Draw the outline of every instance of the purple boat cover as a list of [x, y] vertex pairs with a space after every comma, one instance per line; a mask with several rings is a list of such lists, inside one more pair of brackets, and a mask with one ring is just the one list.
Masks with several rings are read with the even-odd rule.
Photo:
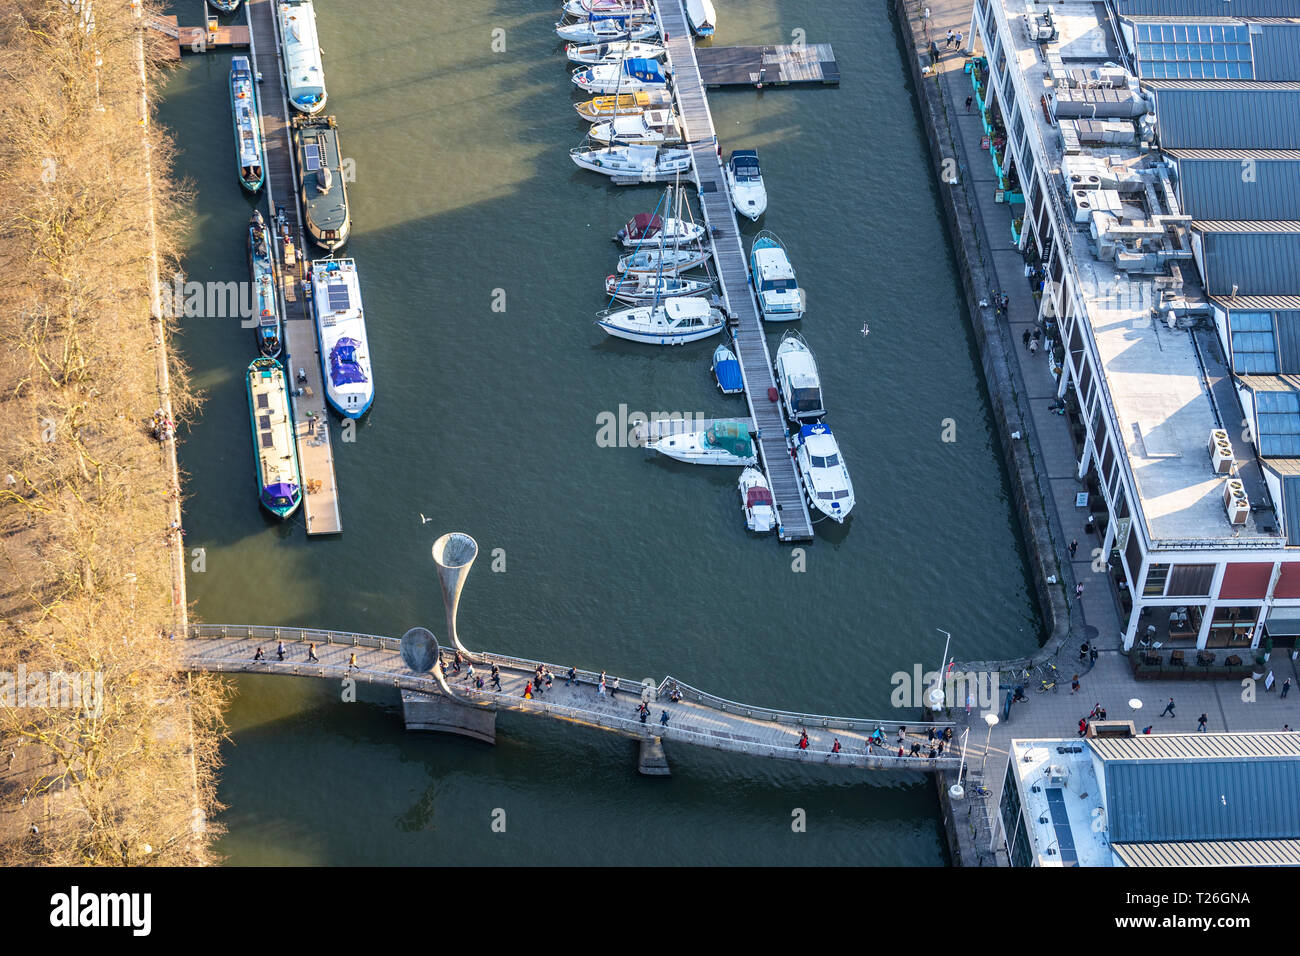
[[333, 385], [340, 386], [345, 384], [365, 382], [367, 379], [355, 356], [355, 350], [361, 344], [357, 340], [347, 337], [341, 337], [330, 352], [330, 377]]
[[274, 501], [275, 499], [282, 498], [292, 500], [298, 492], [298, 486], [292, 483], [286, 482], [279, 482], [264, 487], [264, 495], [267, 500]]

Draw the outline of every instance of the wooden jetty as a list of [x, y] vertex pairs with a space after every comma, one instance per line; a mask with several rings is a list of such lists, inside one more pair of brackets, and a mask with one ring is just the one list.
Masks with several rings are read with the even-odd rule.
[[206, 26], [178, 26], [178, 18], [174, 15], [154, 15], [146, 23], [153, 32], [154, 48], [163, 60], [178, 61], [183, 53], [202, 53], [211, 50], [247, 48], [251, 45], [250, 27], [243, 25], [221, 25], [215, 16], [208, 16]]
[[283, 207], [289, 235], [296, 249], [293, 266], [286, 265], [283, 236], [278, 237], [275, 246], [281, 260], [281, 313], [284, 317], [285, 365], [292, 381], [295, 434], [304, 483], [304, 511], [307, 535], [334, 534], [342, 531], [333, 451], [316, 329], [309, 301], [298, 291], [305, 274], [304, 245], [287, 101], [284, 94], [272, 0], [245, 0], [253, 68], [261, 80], [258, 91], [267, 165], [266, 194], [269, 208], [268, 223], [276, 231], [276, 203]]
[[706, 87], [746, 86], [783, 86], [799, 84], [839, 85], [840, 79], [839, 68], [830, 44], [727, 47], [700, 47], [695, 51], [699, 72]]
[[778, 512], [778, 538], [784, 542], [812, 540], [813, 527], [780, 405], [771, 399], [776, 387], [764, 329], [749, 278], [748, 262], [741, 243], [738, 223], [725, 182], [720, 151], [693, 44], [681, 0], [656, 0], [659, 22], [670, 38], [667, 44], [679, 112], [690, 135], [695, 179], [723, 297], [734, 328], [736, 352], [741, 366], [750, 416], [758, 433], [764, 468]]

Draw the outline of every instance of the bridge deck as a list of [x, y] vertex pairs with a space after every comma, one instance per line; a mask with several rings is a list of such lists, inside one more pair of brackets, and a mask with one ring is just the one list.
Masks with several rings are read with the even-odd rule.
[[282, 243], [275, 243], [280, 259], [282, 285], [280, 306], [284, 320], [285, 355], [283, 361], [297, 392], [293, 398], [295, 434], [304, 485], [303, 505], [307, 535], [332, 534], [342, 532], [334, 459], [316, 331], [309, 303], [297, 290], [304, 274], [303, 254], [306, 250], [301, 222], [287, 102], [284, 93], [272, 0], [246, 0], [253, 68], [262, 77], [259, 91], [267, 166], [268, 223], [274, 223], [276, 202], [282, 203], [297, 252], [294, 267], [285, 267]]
[[[651, 734], [670, 740], [756, 756], [823, 762], [838, 766], [869, 769], [934, 771], [957, 769], [958, 759], [948, 756], [932, 758], [897, 757], [899, 721], [791, 713], [723, 700], [681, 683], [684, 699], [674, 704], [667, 696], [676, 681], [669, 677], [645, 690], [652, 710], [648, 724], [642, 725], [635, 714], [643, 695], [643, 682], [624, 679], [613, 698], [598, 694], [598, 674], [579, 670], [577, 684], [565, 687], [566, 665], [548, 664], [556, 676], [552, 689], [527, 700], [521, 695], [538, 662], [488, 653], [474, 654], [477, 673], [487, 679], [492, 662], [501, 668], [502, 690], [471, 688], [467, 671], [448, 677], [448, 688], [465, 704], [539, 715], [637, 737]], [[193, 625], [184, 653], [185, 664], [196, 671], [258, 673], [333, 679], [350, 676], [359, 681], [427, 693], [442, 693], [441, 684], [430, 674], [416, 674], [407, 668], [400, 654], [400, 640], [369, 635], [259, 626]], [[906, 752], [917, 742], [928, 752], [929, 739], [915, 722], [903, 737]], [[876, 727], [884, 728], [886, 746], [872, 746], [866, 739]], [[283, 640], [287, 651], [284, 662], [276, 660], [276, 644]], [[308, 644], [315, 642], [318, 661], [308, 661]], [[801, 730], [809, 734], [808, 749], [798, 748]], [[668, 726], [659, 725], [660, 713], [669, 713]], [[252, 660], [260, 646], [267, 660]], [[929, 723], [941, 733], [950, 723]], [[835, 739], [840, 740], [841, 752], [830, 752]], [[356, 667], [349, 667], [350, 656], [356, 654]]]
[[705, 222], [710, 232], [715, 265], [724, 299], [735, 326], [736, 351], [742, 370], [750, 416], [758, 432], [763, 464], [778, 512], [778, 534], [781, 541], [812, 540], [812, 523], [789, 443], [786, 424], [779, 404], [768, 400], [768, 389], [776, 387], [765, 332], [750, 282], [747, 261], [741, 242], [738, 224], [726, 185], [718, 143], [691, 36], [680, 0], [655, 0], [660, 22], [669, 37], [667, 44], [675, 94], [691, 145], [695, 179]]

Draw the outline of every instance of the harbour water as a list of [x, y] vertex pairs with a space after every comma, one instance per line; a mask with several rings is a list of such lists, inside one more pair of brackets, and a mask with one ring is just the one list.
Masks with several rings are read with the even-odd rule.
[[[443, 630], [429, 547], [447, 529], [472, 533], [482, 551], [461, 603], [461, 632], [471, 646], [639, 676], [672, 675], [721, 695], [793, 710], [890, 715], [891, 673], [938, 665], [947, 628], [959, 657], [1008, 656], [1035, 648], [1040, 626], [918, 119], [887, 5], [773, 0], [719, 1], [718, 45], [832, 41], [843, 77], [840, 88], [716, 91], [709, 97], [723, 149], [758, 148], [771, 203], [762, 222], [784, 240], [810, 300], [801, 330], [818, 356], [832, 423], [854, 478], [858, 504], [847, 528], [818, 526], [817, 541], [800, 552], [745, 533], [732, 470], [693, 467], [598, 443], [599, 416], [630, 410], [743, 415], [743, 400], [719, 395], [708, 370], [713, 344], [661, 350], [607, 339], [591, 322], [618, 251], [609, 236], [659, 198], [655, 187], [618, 188], [573, 167], [566, 153], [585, 133], [553, 26], [559, 7], [528, 0], [477, 0], [459, 5], [392, 0], [377, 17], [368, 3], [318, 0], [330, 105], [355, 175], [348, 192], [376, 380], [376, 404], [349, 444], [334, 423], [344, 534], [308, 542], [300, 520], [277, 524], [257, 510], [241, 371], [255, 354], [253, 334], [233, 318], [187, 318], [179, 346], [205, 396], [201, 417], [179, 436], [187, 482], [186, 547], [203, 549], [203, 568], [187, 580], [199, 620], [309, 625], [396, 635], [417, 623]], [[946, 859], [932, 784], [921, 774], [863, 776], [672, 748], [672, 779], [638, 778], [628, 741], [521, 716], [501, 717], [496, 747], [403, 732], [395, 696], [372, 690], [351, 704], [322, 681], [240, 677], [220, 791], [228, 833], [217, 846], [231, 864], [640, 863], [941, 864]], [[236, 183], [226, 89], [229, 55], [187, 56], [163, 87], [160, 117], [179, 140], [178, 171], [198, 188], [185, 267], [191, 281], [245, 280], [244, 226], [253, 205]], [[190, 23], [199, 5], [187, 0], [170, 9]], [[791, 832], [794, 809], [807, 811], [807, 832]], [[495, 810], [505, 810], [506, 833], [492, 832]]]

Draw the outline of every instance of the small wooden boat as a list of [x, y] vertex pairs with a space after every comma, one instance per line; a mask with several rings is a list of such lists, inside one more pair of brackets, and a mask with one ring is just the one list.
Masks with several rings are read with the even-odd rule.
[[667, 109], [672, 107], [672, 95], [665, 90], [642, 90], [632, 93], [600, 96], [574, 105], [577, 111], [586, 121], [594, 123], [619, 115], [635, 114], [654, 109]]
[[274, 359], [260, 356], [248, 366], [246, 377], [259, 498], [260, 504], [279, 518], [286, 518], [298, 508], [302, 500], [302, 481], [292, 418], [287, 376], [281, 364]]

